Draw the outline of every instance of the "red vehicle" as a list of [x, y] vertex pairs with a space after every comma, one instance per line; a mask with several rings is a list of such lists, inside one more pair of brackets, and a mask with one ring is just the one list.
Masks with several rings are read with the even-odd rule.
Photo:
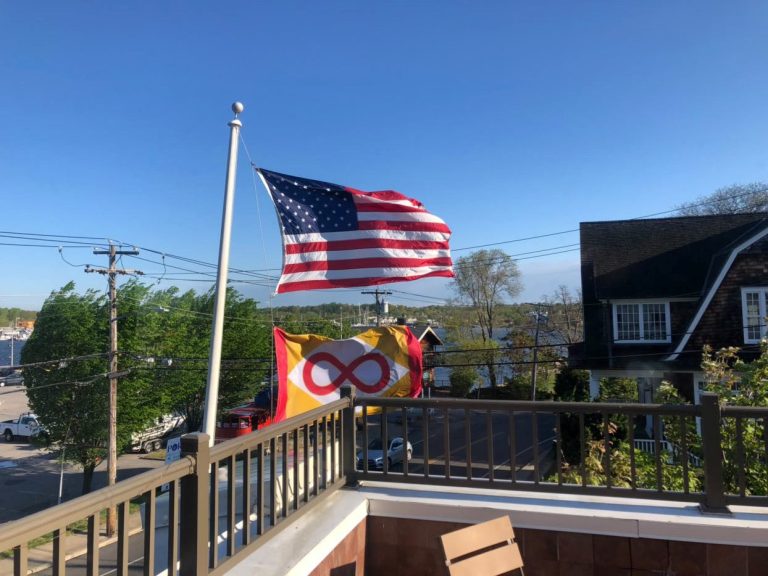
[[253, 402], [246, 405], [231, 409], [225, 412], [222, 416], [221, 420], [217, 423], [216, 440], [221, 441], [249, 434], [271, 423], [270, 412], [263, 408], [255, 406]]

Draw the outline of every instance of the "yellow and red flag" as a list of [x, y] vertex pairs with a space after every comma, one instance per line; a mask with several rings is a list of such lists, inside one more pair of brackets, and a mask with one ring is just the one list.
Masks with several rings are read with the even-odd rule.
[[351, 385], [357, 389], [357, 394], [362, 396], [415, 397], [420, 394], [422, 383], [422, 354], [420, 344], [410, 329], [403, 326], [370, 329], [352, 338], [340, 340], [309, 334], [299, 335], [289, 334], [276, 327], [274, 333], [279, 387], [278, 404], [275, 421], [283, 420], [336, 400], [340, 397], [339, 387]]

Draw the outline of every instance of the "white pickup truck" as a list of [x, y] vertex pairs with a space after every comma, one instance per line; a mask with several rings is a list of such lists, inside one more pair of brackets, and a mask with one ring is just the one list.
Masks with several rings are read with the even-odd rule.
[[26, 413], [21, 415], [15, 420], [7, 420], [0, 423], [0, 430], [4, 439], [9, 442], [13, 441], [17, 437], [31, 438], [39, 435], [43, 430], [35, 414], [31, 413]]

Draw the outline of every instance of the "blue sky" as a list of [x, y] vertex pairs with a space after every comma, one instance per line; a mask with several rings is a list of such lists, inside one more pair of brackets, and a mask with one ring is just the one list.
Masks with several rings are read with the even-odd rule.
[[[0, 210], [2, 231], [112, 239], [164, 253], [217, 262], [230, 106], [235, 99], [245, 103], [243, 139], [253, 162], [265, 168], [368, 190], [394, 189], [421, 201], [453, 228], [454, 257], [469, 253], [469, 247], [577, 229], [580, 221], [624, 219], [665, 211], [731, 184], [768, 180], [768, 4], [757, 2], [124, 2], [0, 2]], [[39, 307], [47, 294], [73, 279], [80, 288], [105, 289], [105, 279], [69, 264], [106, 265], [106, 257], [92, 255], [89, 247], [65, 248], [61, 259], [54, 238], [49, 247], [0, 246], [0, 306]], [[231, 258], [232, 267], [276, 273], [281, 261], [276, 216], [261, 185], [255, 187], [245, 150], [241, 147]], [[534, 301], [563, 283], [578, 288], [578, 251], [519, 260], [525, 290], [519, 300]], [[393, 284], [392, 304], [416, 305], [451, 295], [447, 280]], [[499, 245], [512, 255], [574, 249], [579, 234], [570, 233]], [[274, 305], [338, 301], [369, 303], [358, 289], [277, 296]], [[164, 271], [159, 254], [141, 250], [148, 261], [123, 258], [122, 266], [144, 270], [152, 282]], [[181, 271], [167, 268], [158, 285], [208, 289], [212, 281], [180, 282]], [[267, 303], [268, 287], [235, 283], [242, 292]], [[201, 268], [167, 257], [165, 263], [197, 270]]]

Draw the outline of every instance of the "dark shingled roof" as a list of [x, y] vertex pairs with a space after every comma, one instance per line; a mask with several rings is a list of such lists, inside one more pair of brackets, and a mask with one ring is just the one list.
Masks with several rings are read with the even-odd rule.
[[412, 331], [420, 341], [425, 340], [429, 342], [433, 347], [435, 346], [444, 345], [442, 340], [431, 326], [427, 324], [416, 324], [410, 326]]
[[585, 300], [651, 298], [698, 297], [704, 293], [726, 261], [732, 249], [768, 224], [768, 213], [742, 214], [614, 221], [581, 223], [582, 288]]

